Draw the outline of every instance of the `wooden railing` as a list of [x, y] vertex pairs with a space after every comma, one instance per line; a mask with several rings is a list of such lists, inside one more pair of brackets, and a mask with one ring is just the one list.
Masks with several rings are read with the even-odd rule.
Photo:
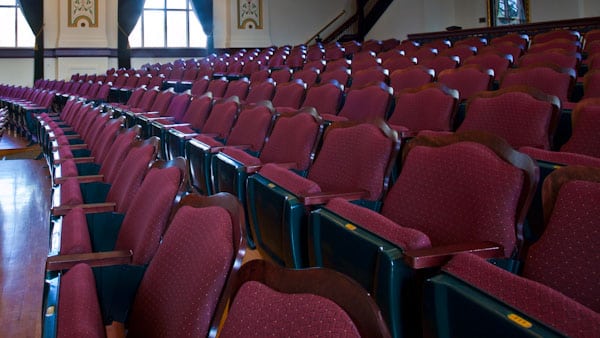
[[512, 25], [491, 27], [467, 29], [463, 29], [454, 31], [444, 31], [425, 33], [408, 34], [408, 39], [422, 43], [443, 38], [455, 41], [463, 39], [467, 37], [474, 36], [484, 37], [489, 39], [509, 33], [515, 32], [521, 34], [527, 34], [530, 36], [540, 33], [546, 32], [553, 29], [567, 29], [579, 31], [581, 33], [594, 29], [600, 28], [600, 17], [591, 17], [587, 18], [575, 19], [541, 22], [517, 25]]
[[325, 25], [316, 33], [307, 40], [306, 43], [307, 44], [311, 43], [313, 41], [319, 37], [321, 33], [322, 33], [331, 26], [335, 22], [345, 14], [347, 12], [344, 10], [342, 10], [338, 15]]

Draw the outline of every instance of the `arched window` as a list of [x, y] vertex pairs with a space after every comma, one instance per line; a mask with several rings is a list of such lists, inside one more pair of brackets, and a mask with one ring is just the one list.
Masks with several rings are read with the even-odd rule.
[[33, 48], [35, 44], [35, 37], [21, 10], [20, 6], [16, 0], [0, 0], [0, 22], [0, 43], [0, 47], [13, 48]]
[[496, 26], [520, 24], [528, 23], [528, 0], [490, 0], [488, 6], [489, 13], [491, 17], [491, 25]]
[[180, 48], [185, 48], [189, 47], [198, 48], [206, 47], [207, 38], [197, 17], [192, 7], [191, 1], [185, 0], [146, 0], [142, 14], [134, 29], [129, 36], [129, 42], [131, 47], [136, 48], [167, 48], [171, 47]]

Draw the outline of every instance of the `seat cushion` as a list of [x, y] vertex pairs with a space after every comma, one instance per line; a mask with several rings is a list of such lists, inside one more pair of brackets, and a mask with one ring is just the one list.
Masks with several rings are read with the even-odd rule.
[[92, 252], [92, 248], [85, 214], [82, 208], [74, 208], [65, 215], [62, 222], [61, 243], [60, 254], [69, 254], [88, 253]]
[[299, 196], [305, 196], [321, 192], [320, 187], [315, 182], [300, 176], [289, 170], [275, 164], [265, 164], [258, 173], [289, 191]]
[[282, 337], [360, 337], [357, 329], [348, 314], [336, 304], [330, 300], [316, 295], [308, 294], [286, 294], [278, 292], [261, 283], [254, 281], [249, 281], [242, 285], [234, 300], [222, 330], [220, 337], [231, 337], [248, 336], [263, 337], [267, 336]]

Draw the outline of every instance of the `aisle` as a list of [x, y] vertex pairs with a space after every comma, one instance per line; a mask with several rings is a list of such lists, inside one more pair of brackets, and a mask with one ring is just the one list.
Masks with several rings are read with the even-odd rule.
[[48, 250], [50, 191], [50, 181], [48, 177], [48, 169], [44, 167], [45, 161], [20, 159], [0, 161], [0, 326], [0, 337], [41, 337], [41, 318], [45, 260]]

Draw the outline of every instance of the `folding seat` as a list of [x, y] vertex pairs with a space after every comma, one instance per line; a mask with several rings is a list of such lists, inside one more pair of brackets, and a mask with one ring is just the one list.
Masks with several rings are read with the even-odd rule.
[[325, 130], [321, 147], [305, 178], [289, 170], [274, 164], [265, 164], [258, 172], [247, 179], [247, 209], [253, 237], [258, 250], [263, 256], [288, 267], [304, 267], [307, 263], [306, 223], [308, 211], [334, 197], [341, 197], [371, 208], [377, 209], [385, 188], [399, 145], [396, 133], [389, 128], [382, 120], [370, 123], [360, 123], [350, 122], [334, 123]]
[[[148, 90], [145, 88], [136, 88], [132, 93], [132, 94], [129, 98], [126, 103], [121, 104], [116, 102], [111, 102], [107, 105], [111, 108], [110, 109], [114, 110], [120, 114], [120, 112], [138, 106], [141, 100], [144, 95]], [[109, 99], [110, 102], [110, 96]]]
[[270, 101], [266, 101], [242, 108], [238, 116], [225, 141], [217, 140], [214, 135], [206, 134], [199, 134], [188, 141], [185, 145], [186, 156], [190, 162], [190, 168], [192, 179], [192, 184], [200, 193], [209, 195], [213, 193], [212, 186], [213, 182], [210, 164], [214, 155], [226, 147], [234, 146], [242, 149], [251, 155], [258, 156], [262, 149], [272, 127], [273, 122], [276, 116]]
[[[315, 85], [307, 89], [305, 98], [302, 104], [302, 107], [312, 107], [316, 109], [318, 114], [324, 114], [337, 115], [344, 99], [344, 87], [334, 80], [332, 81]], [[279, 108], [279, 112], [290, 111]]]
[[583, 78], [583, 99], [590, 98], [600, 98], [600, 69], [593, 69], [589, 70]]
[[255, 104], [261, 101], [270, 100], [272, 99], [275, 93], [276, 83], [271, 79], [269, 80], [254, 84], [251, 84], [248, 90], [248, 94], [244, 100], [245, 103], [250, 104]]
[[198, 73], [198, 69], [196, 68], [184, 68], [184, 71], [180, 82], [176, 84], [175, 91], [179, 93], [189, 89], [191, 89], [192, 84], [196, 81]]
[[593, 42], [600, 40], [600, 29], [592, 29], [586, 32], [585, 32], [582, 38], [584, 44], [584, 48], [583, 51], [586, 52], [588, 51], [588, 45]]
[[393, 100], [393, 89], [382, 82], [375, 82], [362, 87], [353, 87], [347, 91], [343, 106], [337, 115], [321, 114], [324, 120], [331, 121], [368, 121], [376, 119], [385, 119], [390, 111]]
[[494, 77], [494, 70], [484, 68], [476, 64], [472, 64], [454, 69], [447, 69], [438, 74], [437, 78], [437, 82], [445, 84], [447, 87], [458, 90], [459, 94], [459, 102], [465, 101], [477, 93], [482, 91], [491, 90]]
[[321, 71], [318, 69], [313, 67], [307, 68], [306, 69], [306, 65], [303, 69], [294, 71], [293, 76], [292, 75], [293, 80], [300, 80], [304, 82], [306, 84], [307, 88], [309, 88], [315, 84], [316, 84], [319, 79], [319, 75]]
[[344, 46], [345, 51], [345, 55], [348, 56], [352, 55], [358, 52], [362, 49], [362, 44], [359, 42], [355, 40], [349, 40], [351, 41], [346, 41], [342, 43], [343, 48]]
[[360, 283], [377, 300], [393, 335], [411, 337], [420, 335], [419, 296], [423, 278], [432, 274], [455, 253], [472, 250], [485, 257], [495, 257], [501, 265], [513, 268], [521, 248], [521, 231], [527, 209], [537, 182], [537, 167], [529, 157], [516, 151], [500, 138], [485, 133], [469, 132], [430, 137], [418, 136], [404, 146], [399, 176], [384, 198], [380, 214], [338, 198], [330, 200], [324, 207], [311, 212], [308, 235], [310, 266], [331, 268], [346, 274]]
[[307, 86], [302, 80], [298, 79], [285, 83], [280, 83], [275, 87], [275, 91], [272, 97], [271, 101], [276, 111], [280, 111], [280, 108], [287, 109], [299, 109], [303, 102], [305, 97]]
[[553, 64], [561, 68], [569, 68], [575, 70], [577, 70], [581, 61], [581, 54], [574, 52], [568, 52], [561, 49], [550, 49], [542, 52], [536, 52], [534, 53], [530, 52], [520, 57], [517, 61], [519, 67], [525, 67], [545, 63]]
[[[207, 92], [210, 91], [213, 95], [213, 97], [218, 98], [223, 98], [228, 97], [229, 93], [227, 92], [229, 88], [230, 83], [225, 77], [221, 77], [217, 78], [211, 79], [208, 85]], [[231, 81], [231, 83], [239, 83], [244, 81], [244, 79], [237, 80]]]
[[416, 63], [419, 65], [426, 68], [433, 69], [435, 73], [439, 75], [442, 71], [449, 69], [454, 69], [458, 67], [460, 62], [460, 58], [456, 56], [436, 55], [434, 57], [419, 61]]
[[246, 62], [245, 62], [244, 66], [242, 69], [242, 74], [247, 77], [251, 77], [252, 74], [261, 70], [265, 70], [269, 68], [263, 66], [262, 62], [257, 60], [250, 60]]
[[260, 69], [260, 70], [253, 72], [249, 77], [249, 82], [252, 83], [256, 83], [261, 82], [267, 80], [270, 76], [270, 70], [268, 69]]
[[173, 88], [170, 88], [156, 93], [150, 105], [144, 105], [144, 99], [143, 97], [140, 103], [140, 107], [134, 108], [123, 112], [127, 119], [127, 125], [130, 126], [137, 124], [141, 125], [142, 129], [142, 137], [148, 137], [151, 132], [150, 127], [151, 119], [158, 118], [166, 119], [174, 117], [169, 115], [169, 105], [171, 101], [176, 94]]
[[365, 41], [362, 44], [361, 51], [366, 51], [366, 50], [378, 53], [382, 50], [382, 40], [370, 39]]
[[501, 79], [505, 71], [512, 67], [513, 63], [513, 57], [509, 54], [505, 54], [489, 52], [488, 53], [480, 54], [472, 56], [463, 60], [461, 65], [466, 65], [475, 64], [479, 65], [485, 69], [492, 69], [494, 72], [494, 81]]
[[513, 33], [508, 33], [506, 34], [492, 38], [489, 43], [489, 45], [496, 45], [503, 44], [509, 42], [513, 44], [516, 44], [520, 46], [525, 50], [529, 44], [529, 36], [525, 34]]
[[493, 91], [481, 92], [472, 97], [467, 103], [465, 118], [456, 131], [464, 131], [477, 130], [492, 133], [505, 139], [509, 144], [517, 149], [524, 146], [530, 146], [545, 149], [551, 149], [553, 135], [557, 127], [560, 116], [560, 104], [557, 98], [534, 88], [525, 86], [515, 86]]
[[204, 94], [208, 91], [208, 87], [210, 82], [210, 80], [208, 76], [204, 76], [200, 78], [195, 80], [192, 84], [191, 88], [190, 89], [190, 94], [194, 96], [199, 96]]
[[[305, 63], [302, 67], [302, 69], [308, 69], [315, 68], [319, 70], [321, 72], [323, 72], [328, 65], [340, 63], [344, 63], [348, 64], [351, 60], [343, 59], [339, 59], [328, 62], [324, 60], [319, 60], [309, 61]], [[298, 69], [294, 69], [295, 71], [300, 70]], [[349, 68], [350, 66], [346, 67]]]
[[[204, 124], [202, 132], [209, 135], [213, 136], [217, 139], [222, 141], [226, 140], [239, 112], [240, 103], [237, 96], [233, 96], [226, 99], [215, 100], [209, 114]], [[164, 151], [167, 159], [171, 159], [180, 156], [186, 156], [190, 161], [190, 166], [194, 160], [185, 155], [185, 145], [187, 141], [198, 135], [200, 131], [192, 129], [190, 125], [179, 125], [170, 127], [165, 134]], [[202, 105], [202, 101], [194, 103], [193, 102], [189, 105]], [[192, 177], [192, 184], [195, 182], [194, 177]]]
[[317, 60], [324, 59], [325, 55], [325, 51], [322, 46], [323, 45], [315, 44], [317, 45], [312, 45], [307, 48], [306, 55], [306, 61], [312, 61]]
[[447, 39], [439, 38], [441, 39], [435, 39], [421, 44], [421, 48], [431, 48], [435, 49], [439, 51], [450, 48], [452, 45], [451, 41]]
[[406, 39], [399, 42], [401, 43], [397, 45], [394, 49], [405, 52], [405, 56], [409, 51], [415, 51], [419, 49], [420, 45], [418, 42]]
[[[221, 337], [237, 337], [241, 335], [273, 336], [296, 336], [300, 337], [317, 336], [325, 334], [335, 337], [391, 337], [379, 309], [370, 296], [354, 281], [343, 275], [327, 269], [295, 270], [282, 268], [263, 260], [256, 260], [243, 265], [236, 277], [231, 295], [227, 299], [231, 307], [218, 334]], [[296, 318], [292, 321], [287, 320], [291, 317]]]
[[406, 50], [405, 55], [409, 57], [413, 57], [417, 58], [417, 64], [418, 64], [428, 59], [433, 58], [438, 54], [438, 49], [433, 48], [424, 46], [421, 46], [419, 49], [411, 51], [407, 51]]
[[401, 41], [395, 38], [387, 38], [389, 39], [382, 40], [382, 52], [385, 52], [391, 50], [398, 49], [396, 48], [400, 45]]
[[282, 68], [274, 70], [271, 71], [270, 78], [276, 83], [281, 83], [288, 82], [291, 80], [293, 72], [292, 69], [285, 67], [287, 68]]
[[268, 68], [273, 69], [281, 68], [282, 67], [286, 64], [288, 55], [286, 53], [282, 53], [280, 54], [275, 54], [269, 58], [267, 65]]
[[575, 82], [576, 75], [574, 69], [562, 69], [550, 64], [545, 65], [537, 65], [526, 67], [522, 67], [510, 69], [505, 73], [500, 82], [500, 88], [504, 88], [515, 85], [525, 85], [534, 87], [543, 91], [548, 94], [558, 97], [561, 102], [563, 109], [568, 102]]
[[161, 74], [152, 75], [152, 76], [150, 80], [147, 85], [147, 88], [151, 89], [156, 88], [160, 90], [163, 86], [163, 84], [166, 80], [165, 76], [162, 74]]
[[477, 48], [473, 46], [471, 46], [467, 44], [461, 44], [459, 45], [455, 45], [452, 47], [441, 51], [438, 55], [451, 56], [456, 56], [460, 59], [458, 60], [463, 60], [467, 58], [477, 54]]
[[395, 94], [395, 101], [394, 110], [387, 121], [391, 128], [397, 131], [402, 138], [414, 136], [421, 130], [452, 131], [454, 128], [454, 119], [456, 111], [458, 99], [458, 90], [451, 89], [440, 83], [430, 83], [416, 88], [411, 88], [405, 89]]
[[542, 43], [532, 44], [528, 49], [527, 53], [543, 53], [549, 50], [556, 49], [562, 50], [566, 52], [577, 53], [581, 51], [581, 45], [579, 41], [575, 41], [564, 39], [558, 39]]
[[130, 205], [131, 199], [138, 191], [149, 166], [157, 158], [160, 141], [156, 136], [145, 141], [140, 141], [132, 146], [123, 161], [122, 167], [127, 169], [117, 175], [113, 182], [101, 182], [100, 177], [94, 182], [88, 179], [83, 183], [76, 177], [69, 177], [62, 181], [60, 185], [54, 188], [53, 195], [53, 203], [51, 211], [53, 216], [59, 216], [64, 215], [74, 208], [81, 208], [85, 210], [95, 210], [99, 208], [114, 211], [118, 213], [126, 213]]
[[507, 54], [511, 55], [513, 60], [517, 60], [520, 57], [525, 53], [525, 49], [520, 45], [510, 42], [506, 42], [504, 43], [500, 43], [481, 48], [478, 52], [478, 55], [481, 55], [489, 53], [502, 54]]
[[[186, 92], [177, 95], [172, 99], [167, 110], [167, 117], [152, 117], [148, 118], [149, 126], [148, 125], [147, 135], [154, 136], [158, 136], [161, 140], [161, 158], [165, 157], [165, 139], [167, 130], [173, 127], [196, 123], [195, 117], [199, 117], [198, 121], [203, 123], [203, 119], [212, 106], [212, 96], [209, 92], [199, 97], [193, 97]], [[200, 101], [200, 104], [194, 101]]]
[[[178, 206], [162, 241], [139, 283], [130, 288], [132, 293], [130, 298], [120, 303], [127, 311], [127, 318], [121, 318], [102, 312], [102, 305], [108, 295], [101, 293], [102, 283], [94, 282], [93, 264], [77, 264], [60, 277], [49, 281], [48, 286], [56, 290], [55, 298], [47, 298], [45, 305], [61, 309], [45, 318], [44, 333], [56, 328], [58, 337], [104, 335], [105, 325], [109, 325], [106, 330], [124, 337], [126, 331], [129, 336], [155, 337], [192, 335], [207, 336], [210, 331], [216, 331], [225, 308], [219, 304], [229, 279], [236, 277], [245, 249], [242, 233], [241, 207], [234, 197], [226, 194], [209, 197], [190, 195], [184, 197]], [[116, 290], [126, 289], [127, 285], [115, 285]], [[169, 311], [155, 311], [154, 305]], [[124, 264], [117, 260], [108, 263]]]
[[[314, 156], [324, 128], [323, 121], [314, 108], [310, 107], [288, 113], [280, 114], [277, 118], [265, 144], [258, 157], [250, 155], [243, 150], [235, 147], [226, 147], [214, 156], [211, 163], [211, 169], [213, 177], [213, 186], [214, 192], [228, 192], [236, 195], [243, 205], [246, 205], [246, 181], [248, 176], [256, 172], [264, 165], [268, 163], [273, 163], [292, 170], [301, 175], [305, 176]], [[249, 246], [254, 247], [253, 241], [248, 237]], [[248, 226], [247, 235], [251, 234]]]
[[245, 100], [248, 95], [250, 88], [250, 83], [247, 78], [242, 78], [242, 79], [230, 81], [225, 92], [222, 96], [217, 96], [213, 95], [214, 98], [226, 98], [236, 96], [241, 100]]
[[539, 33], [534, 35], [531, 40], [531, 45], [542, 43], [558, 39], [564, 39], [572, 41], [579, 41], [581, 36], [579, 32], [571, 30], [565, 29], [556, 29], [543, 33]]
[[330, 70], [326, 69], [320, 76], [320, 82], [321, 84], [330, 82], [335, 81], [345, 87], [350, 83], [351, 75], [351, 70], [346, 68], [336, 68], [338, 69]]
[[347, 87], [347, 91], [351, 88], [358, 88], [363, 87], [371, 83], [377, 82], [381, 82], [387, 84], [389, 83], [389, 71], [380, 66], [376, 67], [373, 67], [352, 72], [350, 87]]
[[393, 88], [394, 92], [398, 92], [404, 89], [408, 88], [412, 88], [419, 87], [423, 85], [428, 83], [433, 82], [435, 75], [435, 71], [432, 69], [424, 67], [419, 65], [415, 65], [404, 69], [400, 69], [395, 71], [390, 74], [390, 86]]
[[453, 47], [464, 45], [475, 47], [477, 49], [481, 48], [487, 45], [488, 43], [487, 39], [477, 36], [473, 36], [471, 37], [465, 38], [458, 40], [453, 43]]
[[324, 59], [327, 61], [335, 60], [340, 59], [345, 57], [345, 49], [340, 43], [336, 42], [333, 42], [326, 45], [325, 46], [325, 50]]
[[377, 67], [381, 67], [381, 59], [377, 58], [375, 52], [367, 51], [361, 51], [361, 52], [354, 54], [352, 61], [352, 71], [354, 72], [365, 69]]
[[[600, 197], [600, 170], [595, 168], [573, 166], [557, 169], [543, 183], [545, 231], [540, 239], [530, 247], [523, 259], [523, 268], [519, 275], [504, 270], [471, 253], [458, 255], [445, 265], [441, 274], [428, 280], [424, 291], [425, 299], [424, 310], [426, 335], [430, 337], [444, 337], [451, 336], [472, 337], [483, 336], [492, 337], [523, 336], [558, 337], [594, 337], [600, 329], [600, 307], [596, 280], [597, 270], [596, 262], [600, 259], [597, 237], [593, 236], [600, 213], [596, 202]], [[467, 324], [464, 319], [477, 317], [477, 321]]]
[[389, 70], [390, 73], [398, 69], [403, 69], [415, 65], [417, 61], [416, 58], [411, 58], [404, 55], [399, 51], [397, 50], [391, 50], [385, 53], [381, 53], [377, 56], [382, 59], [382, 67]]

